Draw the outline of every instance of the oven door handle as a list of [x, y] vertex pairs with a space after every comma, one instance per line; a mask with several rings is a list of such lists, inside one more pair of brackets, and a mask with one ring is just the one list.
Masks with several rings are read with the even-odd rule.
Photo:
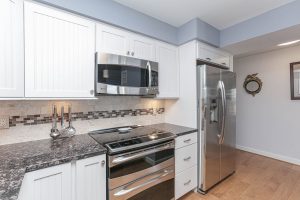
[[151, 149], [152, 150], [147, 150], [133, 154], [124, 155], [119, 157], [113, 158], [113, 160], [111, 162], [112, 165], [110, 166], [114, 166], [132, 160], [154, 153], [165, 150], [169, 149], [173, 149], [174, 147], [174, 143], [169, 143], [169, 144], [159, 147]]
[[[114, 196], [118, 197], [126, 195], [139, 189], [142, 188], [146, 187], [151, 184], [156, 182], [165, 177], [171, 174], [174, 174], [174, 170], [172, 169], [165, 169], [165, 170], [158, 172], [158, 176], [154, 177], [143, 183], [131, 188], [130, 186], [136, 183], [137, 181], [130, 184], [126, 186], [121, 190], [115, 193], [114, 192]], [[153, 176], [153, 174], [152, 174], [145, 177], [143, 178], [147, 178], [149, 176]]]

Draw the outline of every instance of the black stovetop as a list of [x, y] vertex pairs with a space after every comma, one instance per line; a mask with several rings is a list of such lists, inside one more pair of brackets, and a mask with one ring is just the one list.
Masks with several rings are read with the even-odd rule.
[[[111, 154], [121, 153], [126, 151], [130, 151], [136, 149], [143, 148], [150, 145], [154, 145], [162, 142], [174, 139], [177, 136], [172, 133], [167, 132], [153, 128], [138, 126], [130, 126], [126, 127], [119, 127], [94, 131], [90, 132], [89, 135], [99, 143], [103, 145], [108, 149], [108, 153]], [[127, 129], [128, 127], [128, 131], [126, 131]]]

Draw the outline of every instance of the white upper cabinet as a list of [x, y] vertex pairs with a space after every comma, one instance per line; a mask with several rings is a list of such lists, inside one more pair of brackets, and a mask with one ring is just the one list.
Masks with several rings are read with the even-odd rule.
[[155, 41], [151, 39], [141, 36], [135, 34], [131, 34], [131, 49], [130, 47], [131, 52], [131, 56], [138, 58], [147, 60], [156, 61], [155, 48]]
[[3, 97], [24, 97], [24, 63], [23, 34], [23, 0], [0, 0], [0, 7], [0, 47], [0, 98]]
[[95, 24], [90, 21], [55, 9], [29, 2], [24, 2], [25, 8], [25, 87], [25, 97], [46, 97], [59, 98], [63, 97], [70, 98], [82, 98], [94, 96], [95, 38]]
[[223, 65], [230, 68], [230, 69], [232, 72], [233, 64], [232, 62], [233, 56], [227, 52], [221, 50], [205, 44], [198, 42], [198, 52], [197, 54], [199, 59], [201, 59], [209, 61]]
[[96, 33], [96, 46], [97, 52], [111, 53], [114, 54], [126, 56], [130, 54], [129, 49], [129, 42], [127, 32], [120, 29], [101, 24], [97, 24]]
[[161, 98], [169, 99], [175, 98], [179, 98], [179, 52], [177, 47], [172, 45], [167, 44], [162, 42], [157, 42], [156, 45], [156, 51], [157, 55], [156, 56], [157, 60], [159, 63], [159, 95], [156, 97]]
[[96, 46], [97, 52], [108, 53], [120, 55], [133, 57], [148, 60], [155, 61], [155, 41], [149, 38], [145, 37], [117, 28], [108, 25], [102, 24], [97, 24], [96, 37]]

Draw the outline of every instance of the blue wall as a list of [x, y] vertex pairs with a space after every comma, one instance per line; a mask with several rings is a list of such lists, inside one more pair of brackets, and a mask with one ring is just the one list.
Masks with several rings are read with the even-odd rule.
[[[221, 31], [220, 36], [220, 46], [223, 47], [243, 41], [249, 39], [264, 35], [270, 33], [283, 29], [300, 24], [300, 0], [298, 0], [267, 12], [258, 16], [237, 24], [230, 27]], [[300, 38], [300, 32], [299, 35]]]

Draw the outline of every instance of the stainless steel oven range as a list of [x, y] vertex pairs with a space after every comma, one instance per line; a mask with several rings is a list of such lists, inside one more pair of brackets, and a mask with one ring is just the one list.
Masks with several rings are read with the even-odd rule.
[[174, 141], [175, 135], [171, 133], [144, 127], [135, 127], [128, 127], [128, 132], [117, 131], [127, 129], [123, 127], [96, 131], [89, 133], [94, 139], [105, 146], [108, 150], [107, 158], [108, 162], [107, 171], [107, 182], [108, 200], [174, 200], [174, 181], [175, 171], [174, 148]]

